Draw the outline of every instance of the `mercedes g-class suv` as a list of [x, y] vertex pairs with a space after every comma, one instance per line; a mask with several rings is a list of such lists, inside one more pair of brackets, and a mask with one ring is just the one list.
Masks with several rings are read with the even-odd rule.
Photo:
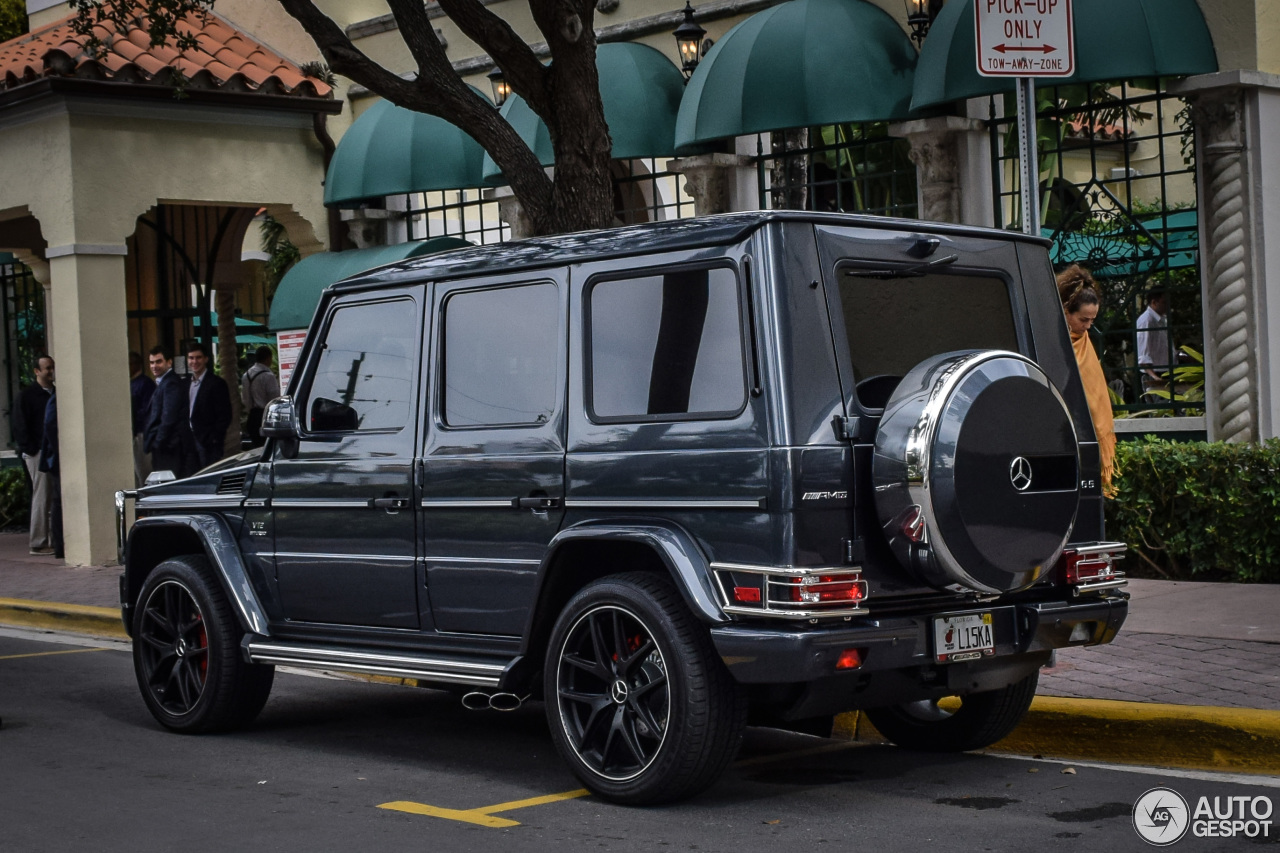
[[[189, 478], [116, 494], [122, 537], [121, 603], [142, 696], [159, 723], [178, 732], [213, 731], [249, 723], [266, 703], [276, 664], [379, 674], [470, 692], [469, 703], [505, 707], [541, 699], [559, 753], [590, 790], [617, 802], [648, 803], [688, 796], [712, 783], [731, 760], [747, 723], [829, 733], [833, 714], [861, 708], [884, 735], [904, 748], [969, 751], [998, 741], [1020, 721], [1053, 649], [1110, 642], [1128, 612], [1118, 544], [1103, 541], [1099, 454], [1043, 241], [1005, 232], [892, 219], [762, 211], [454, 250], [361, 274], [324, 292], [287, 395], [272, 401], [262, 420], [267, 447], [223, 461]], [[137, 522], [125, 530], [126, 500], [135, 499]]]

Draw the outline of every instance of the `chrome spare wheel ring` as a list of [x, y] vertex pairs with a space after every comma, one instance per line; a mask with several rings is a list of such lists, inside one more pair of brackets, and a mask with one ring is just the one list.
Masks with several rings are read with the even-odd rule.
[[650, 630], [638, 616], [623, 607], [608, 605], [596, 607], [579, 617], [570, 629], [558, 653], [557, 702], [563, 730], [577, 757], [593, 772], [613, 782], [624, 782], [636, 778], [654, 762], [666, 737], [671, 703], [666, 662]]

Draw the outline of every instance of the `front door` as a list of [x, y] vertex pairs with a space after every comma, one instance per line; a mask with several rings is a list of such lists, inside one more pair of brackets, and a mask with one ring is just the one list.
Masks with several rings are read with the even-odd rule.
[[423, 454], [421, 521], [428, 590], [435, 627], [440, 631], [513, 636], [523, 633], [530, 612], [540, 562], [563, 517], [567, 296], [563, 271], [544, 274], [436, 286], [436, 329], [430, 399], [430, 426]]
[[343, 297], [330, 305], [316, 345], [320, 348], [296, 387], [301, 436], [295, 458], [286, 458], [278, 446], [275, 452], [271, 503], [276, 546], [276, 573], [283, 612], [290, 621], [386, 628], [419, 629], [415, 556], [414, 470], [423, 287]]

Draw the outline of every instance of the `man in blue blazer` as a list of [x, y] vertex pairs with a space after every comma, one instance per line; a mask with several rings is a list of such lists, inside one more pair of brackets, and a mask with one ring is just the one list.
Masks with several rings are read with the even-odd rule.
[[155, 346], [149, 352], [149, 364], [156, 381], [156, 388], [149, 405], [144, 433], [144, 449], [153, 456], [152, 471], [170, 470], [179, 478], [188, 476], [195, 471], [196, 457], [190, 428], [188, 398], [186, 384], [172, 369], [172, 358], [164, 346]]
[[230, 394], [227, 384], [209, 369], [209, 355], [204, 345], [198, 342], [190, 345], [187, 350], [189, 419], [197, 456], [198, 468], [203, 468], [223, 458], [227, 432], [232, 418]]

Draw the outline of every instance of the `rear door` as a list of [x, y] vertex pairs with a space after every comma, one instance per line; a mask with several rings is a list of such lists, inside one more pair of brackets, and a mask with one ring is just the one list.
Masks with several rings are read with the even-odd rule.
[[531, 608], [539, 564], [564, 515], [564, 424], [568, 296], [566, 271], [554, 271], [436, 284], [434, 306], [436, 329], [430, 363], [429, 418], [422, 461], [421, 533], [431, 614], [437, 630], [444, 632], [512, 636], [523, 633]]
[[301, 434], [296, 455], [289, 459], [276, 441], [271, 504], [276, 546], [276, 573], [284, 616], [291, 621], [383, 628], [419, 629], [415, 564], [414, 461], [417, 430], [418, 369], [421, 346], [423, 288], [413, 287], [343, 298], [332, 304], [322, 325], [316, 351], [297, 386]]

